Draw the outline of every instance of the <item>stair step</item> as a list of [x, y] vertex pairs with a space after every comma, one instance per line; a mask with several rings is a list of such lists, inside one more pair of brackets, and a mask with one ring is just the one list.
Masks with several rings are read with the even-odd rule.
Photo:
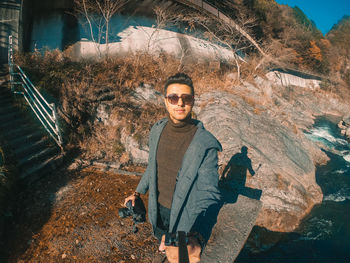
[[17, 118], [15, 119], [10, 122], [0, 122], [0, 130], [7, 130], [16, 128], [23, 125], [26, 125], [27, 123], [24, 118]]
[[2, 97], [4, 95], [9, 95], [7, 94], [11, 95], [11, 93], [12, 93], [10, 89], [2, 87], [0, 87], [0, 97]]
[[2, 136], [8, 140], [13, 140], [23, 135], [27, 135], [31, 133], [33, 129], [28, 125], [20, 125], [11, 129], [8, 129], [1, 132]]
[[42, 139], [35, 141], [32, 143], [28, 143], [22, 146], [15, 149], [14, 148], [14, 152], [17, 158], [22, 158], [27, 155], [34, 152], [38, 152], [42, 150], [49, 145], [49, 140], [44, 138], [40, 138]]
[[33, 133], [33, 131], [23, 135], [15, 137], [11, 139], [8, 139], [8, 144], [13, 148], [19, 148], [23, 146], [24, 145], [31, 144], [36, 141], [40, 139], [44, 136], [43, 132], [41, 130], [38, 130], [34, 131]]
[[16, 111], [18, 110], [10, 103], [5, 103], [7, 104], [0, 104], [0, 115], [6, 113]]
[[13, 103], [13, 97], [11, 96], [0, 96], [0, 105], [6, 104]]
[[45, 176], [45, 172], [48, 173], [57, 168], [57, 166], [61, 163], [63, 159], [63, 155], [61, 154], [58, 156], [50, 157], [35, 165], [27, 169], [22, 171], [20, 178], [25, 181], [29, 184], [34, 182], [38, 180], [42, 177]]
[[17, 111], [11, 111], [13, 112], [4, 113], [0, 114], [0, 122], [10, 122], [15, 119], [19, 117], [19, 115]]
[[0, 98], [12, 97], [13, 96], [11, 92], [8, 90], [1, 89], [0, 92]]
[[55, 147], [48, 147], [41, 150], [41, 151], [34, 154], [29, 155], [31, 156], [26, 156], [18, 160], [17, 164], [18, 164], [22, 171], [24, 171], [28, 169], [33, 166], [35, 166], [41, 161], [53, 156], [60, 151]]
[[7, 100], [9, 101], [4, 101], [0, 103], [0, 110], [1, 112], [3, 108], [10, 107], [15, 108], [13, 105], [13, 101], [11, 100]]

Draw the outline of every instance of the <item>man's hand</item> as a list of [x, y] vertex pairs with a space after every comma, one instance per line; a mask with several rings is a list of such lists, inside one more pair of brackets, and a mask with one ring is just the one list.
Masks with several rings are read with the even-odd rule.
[[[189, 237], [188, 243], [187, 245], [187, 249], [190, 263], [196, 263], [200, 262], [201, 247], [198, 241], [195, 237]], [[169, 262], [172, 263], [178, 263], [179, 261], [179, 247], [171, 246], [165, 246], [166, 255]]]
[[140, 197], [139, 196], [139, 193], [135, 192], [134, 193], [126, 198], [125, 197], [124, 206], [126, 206], [127, 202], [130, 201], [132, 202], [132, 206], [135, 206], [135, 202], [136, 198]]

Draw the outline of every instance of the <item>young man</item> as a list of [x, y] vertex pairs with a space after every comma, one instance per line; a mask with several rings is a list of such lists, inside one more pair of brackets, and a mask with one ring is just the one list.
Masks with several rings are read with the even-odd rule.
[[165, 97], [164, 101], [169, 117], [159, 121], [152, 127], [149, 138], [149, 155], [148, 166], [133, 195], [126, 198], [125, 203], [131, 200], [133, 204], [135, 200], [140, 194], [144, 194], [149, 190], [148, 215], [155, 235], [160, 242], [159, 251], [165, 251], [169, 262], [177, 262], [177, 248], [164, 245], [165, 233], [177, 233], [177, 231], [184, 231], [190, 234], [188, 245], [188, 252], [191, 263], [199, 261], [202, 248], [208, 240], [213, 226], [216, 221], [216, 212], [220, 199], [220, 193], [218, 189], [218, 175], [217, 152], [221, 150], [221, 145], [213, 135], [204, 128], [202, 123], [191, 118], [191, 114], [194, 103], [194, 90], [191, 78], [182, 72], [168, 78], [164, 89]]

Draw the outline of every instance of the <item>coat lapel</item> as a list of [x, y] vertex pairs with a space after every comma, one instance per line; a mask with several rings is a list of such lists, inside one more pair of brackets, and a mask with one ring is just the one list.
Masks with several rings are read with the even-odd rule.
[[154, 231], [157, 221], [157, 212], [158, 214], [157, 207], [157, 166], [156, 159], [157, 149], [161, 133], [165, 126], [167, 122], [167, 119], [162, 119], [154, 128], [151, 135], [149, 145], [149, 163], [150, 169], [152, 172], [150, 173], [149, 184], [149, 219], [154, 229], [153, 228]]

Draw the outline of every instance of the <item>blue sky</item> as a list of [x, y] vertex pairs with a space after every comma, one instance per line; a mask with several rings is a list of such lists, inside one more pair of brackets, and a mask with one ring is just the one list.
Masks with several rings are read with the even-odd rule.
[[291, 7], [298, 6], [309, 18], [315, 22], [318, 29], [325, 35], [332, 27], [335, 24], [345, 15], [350, 15], [350, 0], [275, 0], [280, 4], [286, 4]]

